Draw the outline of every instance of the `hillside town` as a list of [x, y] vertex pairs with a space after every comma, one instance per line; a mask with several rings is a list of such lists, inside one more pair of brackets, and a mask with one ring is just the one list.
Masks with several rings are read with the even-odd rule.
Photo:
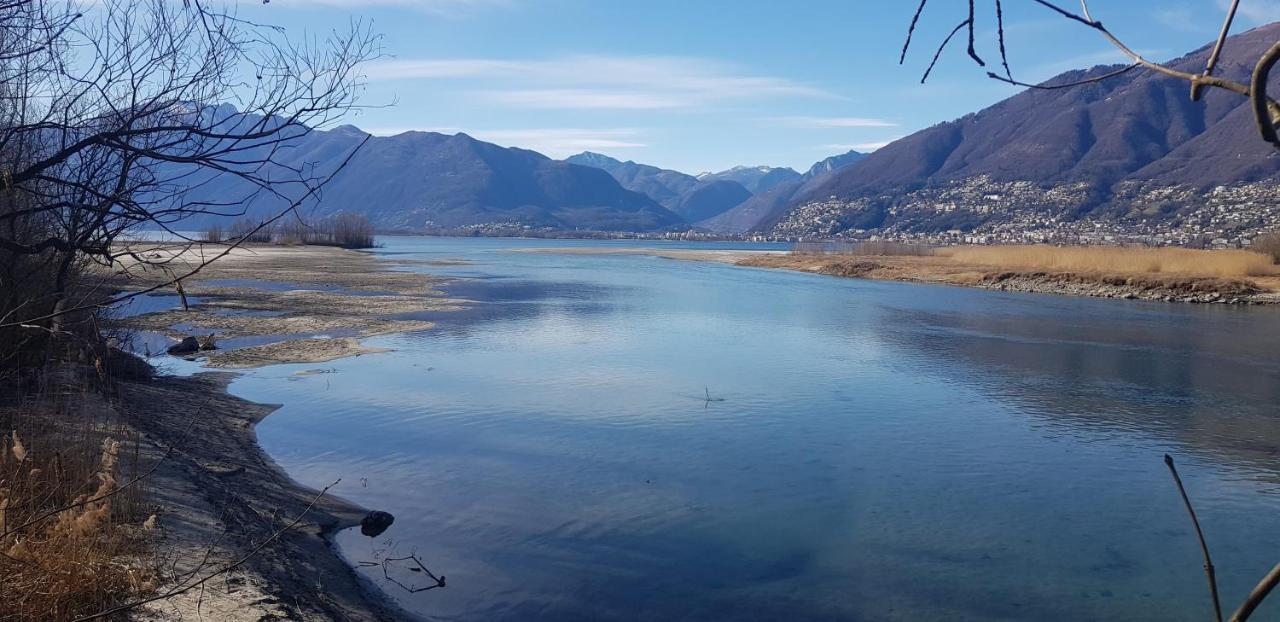
[[[1140, 244], [1154, 246], [1246, 248], [1258, 234], [1280, 228], [1280, 188], [1271, 183], [1228, 184], [1203, 191], [1181, 186], [1146, 187], [1131, 183], [1118, 185], [1116, 195], [1099, 207], [1088, 209], [1096, 201], [1087, 183], [1063, 184], [1046, 188], [1031, 182], [998, 182], [982, 175], [900, 195], [844, 200], [836, 198], [796, 206], [771, 232], [778, 239], [835, 238], [897, 241], [936, 244]], [[881, 216], [878, 228], [847, 225], [867, 216]]]

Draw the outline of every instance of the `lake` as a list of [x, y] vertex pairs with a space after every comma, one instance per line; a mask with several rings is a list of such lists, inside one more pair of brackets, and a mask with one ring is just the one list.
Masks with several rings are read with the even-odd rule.
[[[1232, 609], [1280, 557], [1280, 309], [1122, 302], [856, 280], [637, 256], [509, 252], [515, 248], [661, 244], [390, 237], [374, 252], [392, 259], [465, 260], [463, 265], [426, 265], [411, 269], [463, 279], [445, 287], [451, 294], [477, 301], [468, 311], [434, 315], [435, 330], [366, 340], [394, 352], [326, 363], [264, 367], [234, 381], [233, 394], [285, 405], [257, 428], [262, 445], [295, 479], [317, 488], [342, 477], [337, 494], [396, 516], [393, 528], [374, 540], [346, 530], [336, 540], [352, 564], [415, 553], [448, 587], [413, 594], [386, 581], [378, 565], [362, 570], [406, 608], [434, 620], [1208, 620], [1211, 615], [1198, 544], [1161, 456], [1174, 455], [1214, 552], [1225, 608]], [[409, 587], [428, 584], [421, 575], [392, 567]], [[1279, 597], [1253, 619], [1280, 618]]]

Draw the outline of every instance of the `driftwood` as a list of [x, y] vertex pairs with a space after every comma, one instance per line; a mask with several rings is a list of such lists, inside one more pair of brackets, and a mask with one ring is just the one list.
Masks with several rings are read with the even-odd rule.
[[[385, 558], [380, 562], [362, 561], [357, 564], [361, 567], [374, 567], [381, 566], [385, 579], [409, 593], [417, 593], [446, 587], [446, 577], [442, 575], [438, 576], [431, 572], [415, 554], [402, 557]], [[390, 569], [402, 563], [409, 572], [422, 573], [431, 579], [432, 583], [428, 585], [412, 585], [402, 582], [391, 575]]]

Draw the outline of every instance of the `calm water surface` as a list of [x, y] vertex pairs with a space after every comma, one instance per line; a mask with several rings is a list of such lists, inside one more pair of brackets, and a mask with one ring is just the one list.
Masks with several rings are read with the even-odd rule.
[[[1280, 557], [1280, 309], [1207, 307], [1078, 299], [852, 280], [646, 257], [516, 253], [511, 248], [568, 246], [569, 242], [387, 238], [378, 253], [394, 259], [465, 259], [469, 264], [421, 266], [423, 272], [461, 277], [448, 291], [478, 302], [467, 312], [436, 315], [436, 330], [367, 341], [395, 352], [322, 364], [266, 367], [234, 382], [234, 393], [285, 406], [258, 427], [262, 444], [294, 477], [317, 488], [342, 477], [338, 494], [397, 516], [393, 528], [374, 541], [347, 530], [337, 540], [352, 562], [416, 553], [449, 587], [415, 594], [387, 589], [403, 606], [433, 620], [1205, 620], [1210, 610], [1195, 538], [1160, 457], [1174, 454], [1201, 515], [1219, 570], [1224, 599], [1233, 607]], [[1280, 598], [1254, 619], [1280, 619]], [[319, 366], [333, 373], [292, 375]]]

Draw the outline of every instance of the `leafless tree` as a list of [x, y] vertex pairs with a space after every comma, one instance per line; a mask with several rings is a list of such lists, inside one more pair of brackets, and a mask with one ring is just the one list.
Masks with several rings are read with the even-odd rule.
[[[166, 229], [196, 215], [243, 215], [246, 204], [261, 195], [273, 195], [286, 206], [261, 227], [310, 200], [350, 157], [323, 165], [285, 165], [280, 155], [304, 135], [353, 111], [362, 87], [359, 67], [378, 54], [378, 38], [361, 22], [322, 38], [290, 39], [282, 29], [240, 18], [233, 8], [211, 5], [205, 0], [99, 0], [80, 8], [70, 0], [0, 0], [0, 261], [48, 267], [51, 283], [21, 300], [0, 300], [0, 330], [42, 328], [57, 331], [58, 318], [84, 302], [70, 299], [69, 281], [79, 263], [143, 266], [165, 261], [118, 244], [128, 231], [142, 227]], [[203, 186], [224, 181], [236, 177], [249, 192], [212, 201], [193, 198]]]
[[[1037, 4], [1067, 20], [1076, 22], [1095, 31], [1131, 61], [1122, 69], [1073, 82], [1048, 84], [1031, 84], [1015, 79], [1009, 65], [1005, 38], [1003, 5], [1001, 0], [993, 0], [996, 23], [996, 43], [999, 52], [1001, 72], [988, 71], [987, 76], [991, 79], [1019, 86], [1038, 89], [1063, 89], [1106, 80], [1136, 70], [1148, 70], [1190, 83], [1190, 98], [1198, 102], [1205, 87], [1218, 88], [1250, 99], [1260, 137], [1280, 150], [1280, 135], [1276, 132], [1280, 119], [1280, 105], [1268, 95], [1267, 84], [1271, 71], [1280, 59], [1280, 40], [1271, 46], [1257, 60], [1248, 84], [1214, 75], [1225, 44], [1231, 30], [1241, 0], [1232, 0], [1226, 9], [1221, 31], [1208, 57], [1205, 69], [1199, 73], [1192, 73], [1148, 60], [1127, 45], [1094, 16], [1087, 0], [1080, 0], [1078, 13], [1046, 0], [1032, 0]], [[975, 0], [968, 0], [968, 15], [954, 27], [937, 48], [921, 80], [926, 81], [949, 43], [962, 31], [968, 34], [967, 56], [979, 66], [986, 68], [988, 64], [976, 50], [976, 13]], [[899, 62], [904, 63], [918, 24], [930, 0], [920, 0], [910, 24]]]

